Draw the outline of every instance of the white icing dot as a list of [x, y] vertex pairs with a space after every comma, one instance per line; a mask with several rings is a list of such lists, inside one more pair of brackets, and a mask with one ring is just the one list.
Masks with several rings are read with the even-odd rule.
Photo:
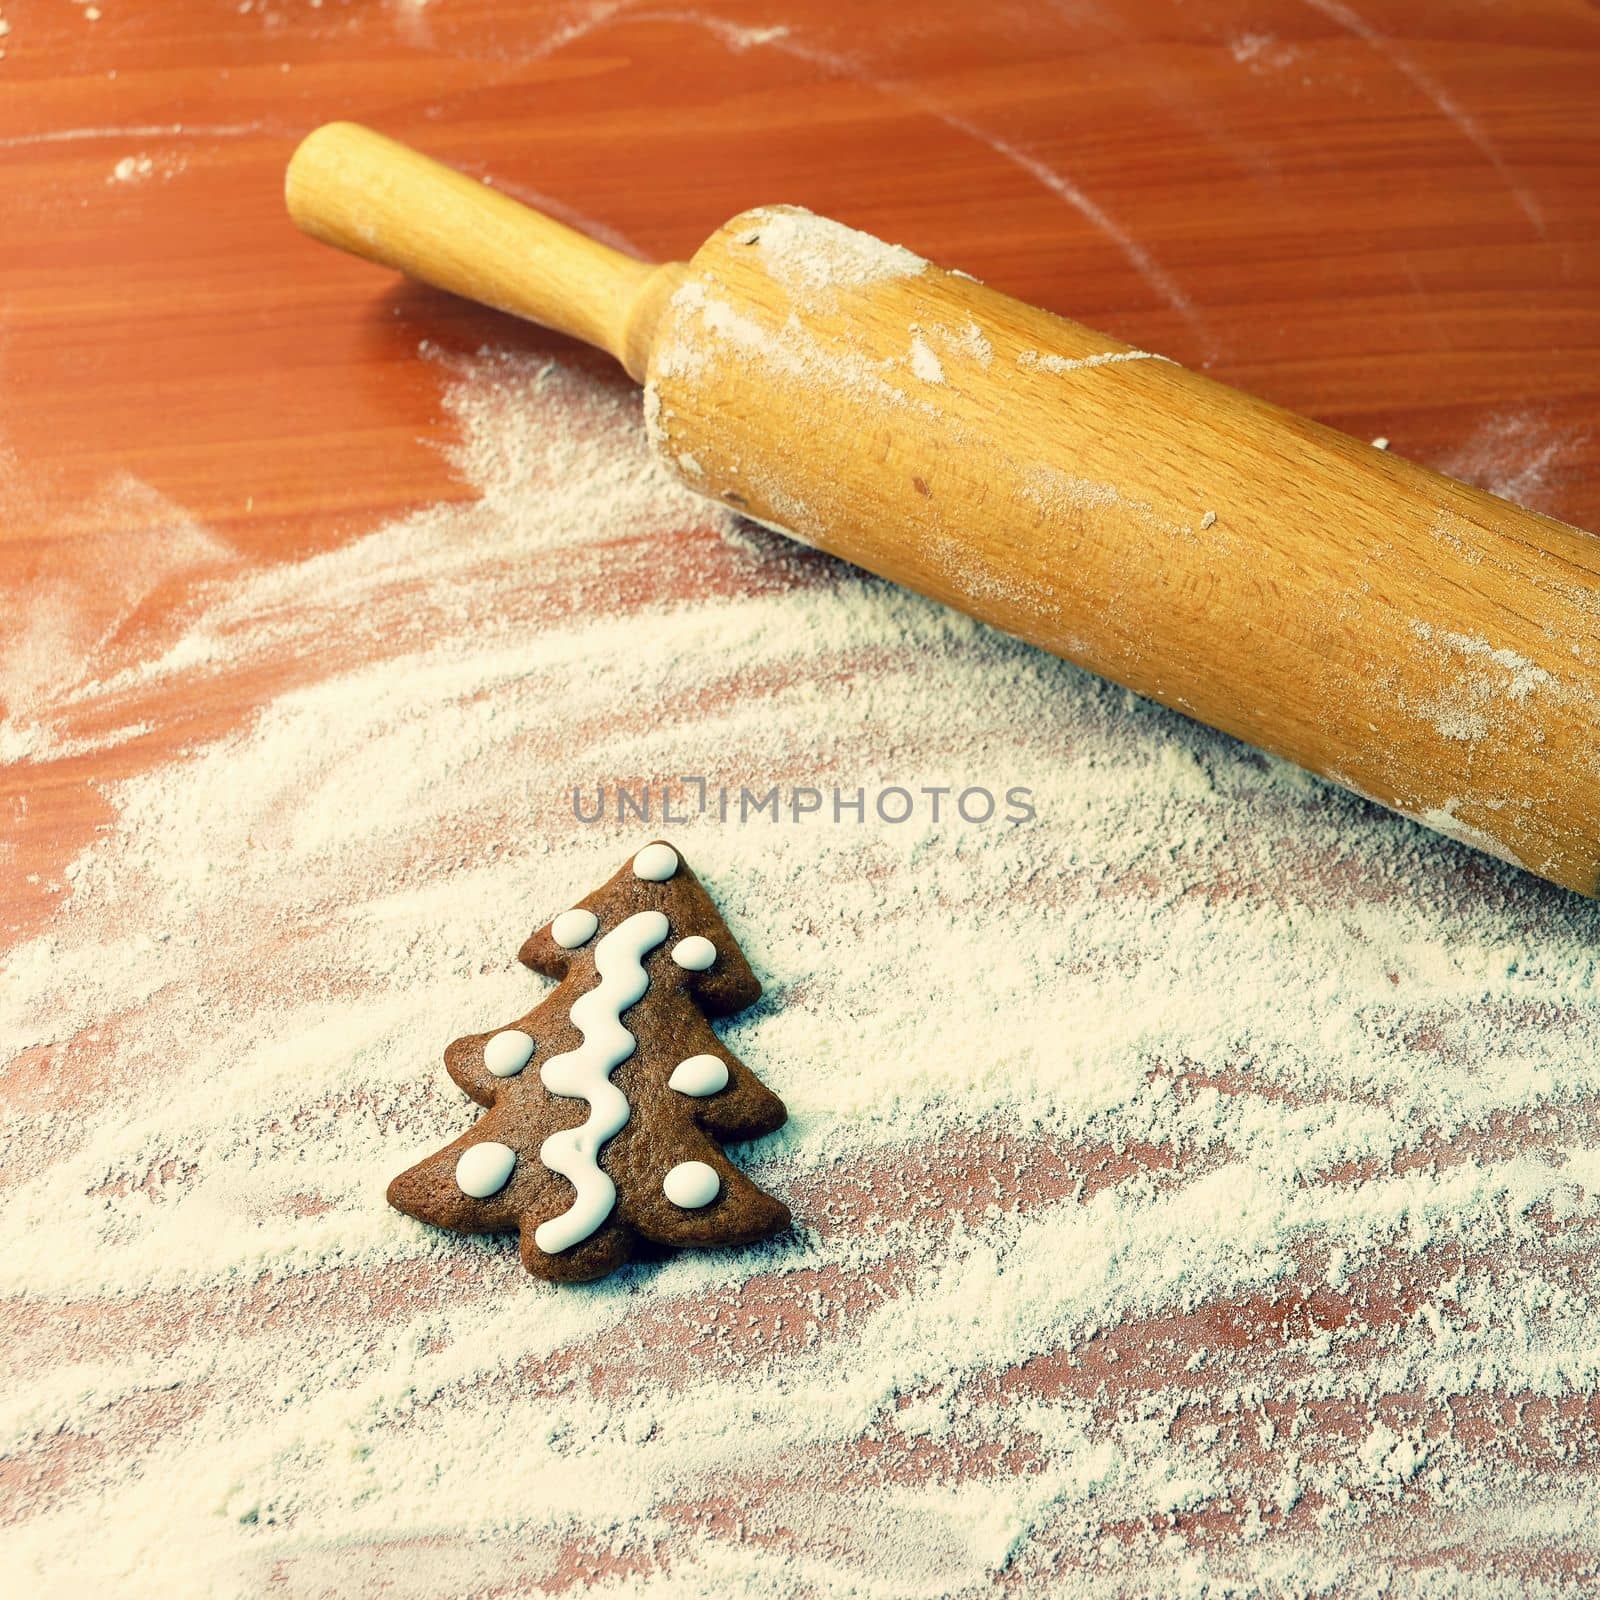
[[729, 1074], [725, 1061], [714, 1055], [700, 1054], [683, 1060], [674, 1069], [668, 1080], [668, 1087], [687, 1096], [702, 1097], [714, 1094], [728, 1086]]
[[535, 1047], [533, 1039], [523, 1031], [512, 1029], [497, 1033], [486, 1042], [483, 1052], [484, 1065], [492, 1075], [502, 1078], [513, 1076], [521, 1072], [532, 1057]]
[[664, 843], [656, 842], [645, 847], [634, 858], [633, 869], [636, 876], [645, 881], [662, 882], [671, 878], [676, 872], [680, 864], [679, 858], [672, 848]]
[[720, 1180], [715, 1170], [701, 1160], [678, 1163], [667, 1174], [663, 1183], [663, 1191], [670, 1202], [683, 1209], [699, 1209], [710, 1203], [720, 1193]]
[[679, 966], [689, 971], [703, 971], [710, 967], [716, 959], [716, 950], [710, 940], [702, 936], [694, 935], [679, 941], [671, 951], [672, 960]]
[[598, 919], [592, 911], [580, 908], [573, 908], [558, 915], [551, 924], [551, 933], [555, 942], [564, 949], [576, 949], [592, 938], [598, 927]]
[[474, 1198], [488, 1198], [503, 1189], [509, 1180], [516, 1162], [516, 1153], [509, 1147], [499, 1142], [487, 1141], [468, 1147], [458, 1160], [455, 1175], [458, 1186], [464, 1194]]

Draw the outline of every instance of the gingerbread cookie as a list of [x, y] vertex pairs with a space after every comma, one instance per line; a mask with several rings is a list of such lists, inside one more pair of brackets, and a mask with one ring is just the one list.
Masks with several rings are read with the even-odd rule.
[[731, 1166], [720, 1145], [770, 1133], [786, 1121], [785, 1106], [716, 1038], [707, 1019], [734, 1014], [756, 1001], [762, 990], [703, 887], [671, 846], [659, 840], [645, 847], [606, 884], [531, 936], [519, 954], [524, 965], [560, 981], [554, 993], [524, 1017], [501, 1029], [456, 1040], [445, 1053], [449, 1076], [487, 1112], [467, 1134], [394, 1179], [387, 1194], [394, 1207], [427, 1223], [468, 1232], [519, 1231], [523, 1263], [535, 1276], [564, 1282], [599, 1278], [644, 1251], [644, 1241], [679, 1247], [742, 1244], [778, 1233], [790, 1224], [789, 1209]]

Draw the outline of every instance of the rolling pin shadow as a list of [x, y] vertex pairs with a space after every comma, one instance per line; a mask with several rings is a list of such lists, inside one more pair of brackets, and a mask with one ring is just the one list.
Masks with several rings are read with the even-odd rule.
[[927, 263], [913, 253], [793, 207], [760, 207], [728, 221], [687, 262], [653, 266], [630, 259], [382, 136], [351, 124], [329, 124], [307, 137], [288, 167], [288, 210], [302, 230], [339, 248], [609, 350], [641, 384], [651, 442], [690, 487], [766, 524], [954, 607], [1458, 839], [1584, 895], [1600, 889], [1600, 540]]

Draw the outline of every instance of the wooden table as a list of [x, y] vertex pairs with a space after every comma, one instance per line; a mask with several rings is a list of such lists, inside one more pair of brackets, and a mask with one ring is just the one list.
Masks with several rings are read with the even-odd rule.
[[[283, 218], [280, 175], [298, 137], [330, 117], [366, 121], [646, 258], [685, 257], [717, 222], [752, 203], [790, 200], [858, 225], [1033, 301], [1584, 527], [1600, 522], [1600, 11], [1581, 0], [1498, 7], [1467, 0], [1110, 0], [1084, 5], [707, 0], [702, 6], [475, 0], [169, 0], [161, 5], [0, 0], [0, 512], [0, 692], [10, 713], [48, 720], [61, 741], [102, 713], [71, 706], [74, 685], [162, 649], [198, 584], [345, 544], [406, 508], [464, 495], [438, 445], [450, 436], [438, 365], [417, 360], [417, 346], [559, 348], [559, 342], [309, 244]], [[110, 749], [18, 761], [0, 772], [0, 929], [8, 943], [44, 925], [64, 895], [60, 872], [110, 814], [100, 789], [238, 726], [294, 675], [286, 661], [180, 694], [154, 687], [117, 708], [144, 731]]]
[[[1333, 0], [990, 9], [956, 2], [895, 11], [801, 0], [785, 8], [473, 3], [170, 5], [100, 8], [6, 0], [0, 103], [0, 437], [6, 450], [0, 576], [15, 620], [4, 694], [46, 704], [64, 685], [25, 649], [30, 604], [66, 607], [83, 639], [117, 650], [154, 648], [184, 592], [217, 568], [217, 549], [180, 551], [167, 536], [173, 506], [219, 537], [229, 559], [274, 563], [349, 540], [400, 508], [459, 493], [440, 453], [439, 371], [415, 359], [419, 338], [453, 348], [542, 337], [313, 248], [282, 219], [280, 173], [298, 136], [335, 115], [367, 121], [648, 257], [686, 256], [716, 222], [753, 202], [787, 199], [859, 225], [1056, 310], [1585, 527], [1599, 525], [1600, 163], [1595, 162], [1600, 19], [1580, 0], [1547, 0], [1516, 15], [1460, 0], [1364, 14]], [[48, 885], [105, 813], [92, 787], [234, 725], [255, 701], [236, 684], [226, 703], [156, 701], [136, 709], [151, 731], [108, 756], [14, 767], [1, 778], [7, 857], [0, 918], [13, 936], [49, 914]], [[105, 493], [117, 473], [155, 490], [141, 505]]]

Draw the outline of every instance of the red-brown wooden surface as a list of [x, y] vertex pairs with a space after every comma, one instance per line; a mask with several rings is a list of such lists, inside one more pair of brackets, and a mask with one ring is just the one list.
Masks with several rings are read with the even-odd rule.
[[[280, 175], [297, 138], [329, 117], [361, 119], [650, 257], [685, 257], [722, 218], [755, 203], [789, 200], [851, 222], [1063, 313], [1579, 524], [1600, 526], [1600, 10], [1582, 0], [1499, 6], [1456, 0], [1346, 6], [1341, 0], [1101, 0], [1097, 3], [868, 5], [822, 0], [656, 5], [167, 0], [150, 4], [0, 0], [0, 444], [0, 651], [26, 637], [32, 607], [48, 602], [108, 661], [141, 658], [170, 636], [186, 596], [218, 571], [283, 562], [353, 539], [407, 507], [463, 494], [437, 444], [449, 437], [440, 366], [417, 359], [422, 338], [449, 350], [559, 343], [310, 245], [283, 218]], [[1, 773], [0, 928], [8, 942], [43, 924], [60, 898], [59, 873], [109, 813], [98, 787], [241, 724], [296, 672], [291, 660], [229, 674], [210, 690], [152, 691], [119, 715], [150, 730], [106, 752], [16, 765]], [[223, 542], [192, 563], [150, 562], [176, 507]], [[121, 471], [156, 491], [147, 515], [103, 486]], [[146, 182], [113, 182], [119, 160], [152, 159]]]
[[[753, 203], [790, 200], [878, 232], [1017, 294], [1442, 468], [1487, 482], [1582, 527], [1600, 525], [1600, 437], [1594, 429], [1600, 337], [1600, 13], [1578, 0], [1506, 9], [1458, 0], [1354, 11], [1335, 0], [1111, 0], [1099, 5], [726, 5], [432, 3], [104, 4], [97, 22], [75, 5], [7, 0], [0, 77], [0, 435], [0, 584], [13, 620], [41, 587], [66, 591], [84, 629], [154, 636], [201, 570], [171, 574], [148, 592], [120, 570], [129, 517], [94, 512], [108, 470], [124, 469], [180, 506], [248, 562], [276, 562], [352, 538], [402, 507], [458, 493], [431, 438], [443, 434], [439, 370], [415, 359], [419, 338], [466, 348], [542, 337], [311, 246], [282, 218], [280, 174], [298, 136], [329, 117], [362, 119], [657, 258], [687, 256], [716, 222]], [[103, 816], [93, 782], [133, 771], [248, 714], [251, 691], [232, 682], [225, 702], [142, 706], [151, 733], [104, 758], [26, 766], [5, 774], [3, 926], [14, 935], [48, 913], [47, 884]], [[154, 182], [109, 183], [117, 161], [138, 152], [159, 164]]]

